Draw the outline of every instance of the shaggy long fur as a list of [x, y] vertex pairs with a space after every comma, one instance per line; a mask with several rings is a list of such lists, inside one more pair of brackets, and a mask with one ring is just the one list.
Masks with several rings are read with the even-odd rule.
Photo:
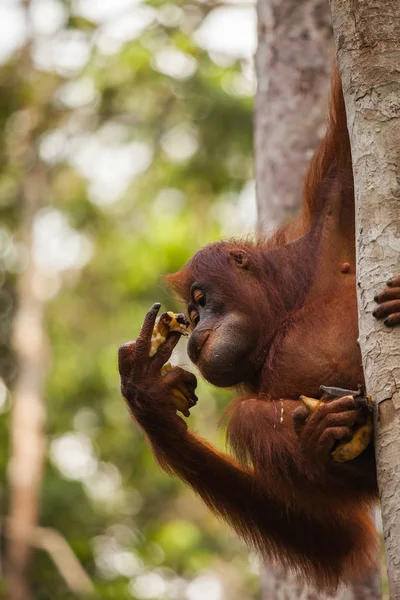
[[[298, 395], [318, 389], [321, 384], [358, 386], [362, 377], [357, 350], [349, 366], [347, 356], [356, 345], [357, 327], [354, 272], [345, 281], [340, 271], [341, 260], [354, 258], [354, 195], [349, 144], [344, 103], [338, 72], [335, 67], [332, 82], [331, 103], [326, 135], [312, 159], [305, 179], [302, 211], [298, 218], [282, 227], [267, 240], [222, 242], [209, 245], [196, 254], [181, 271], [166, 279], [185, 303], [189, 301], [193, 281], [205, 281], [227, 308], [250, 315], [259, 336], [254, 341], [257, 358], [247, 384], [249, 394], [234, 401], [227, 411], [228, 438], [237, 460], [221, 453], [183, 427], [177, 427], [176, 415], [167, 411], [162, 397], [151, 398], [151, 410], [141, 410], [125, 395], [134, 416], [146, 433], [159, 463], [167, 471], [175, 474], [192, 487], [213, 511], [232, 525], [239, 535], [265, 558], [293, 570], [320, 589], [333, 589], [341, 582], [350, 582], [364, 574], [375, 561], [377, 546], [376, 534], [369, 512], [376, 499], [373, 452], [366, 452], [363, 461], [322, 468], [313, 457], [302, 455], [293, 427], [291, 414], [298, 405]], [[308, 349], [302, 345], [312, 331], [323, 349], [324, 326], [340, 320], [344, 311], [353, 311], [354, 332], [337, 340], [333, 334], [326, 333], [327, 356], [310, 356], [310, 365], [306, 362]], [[247, 271], [233, 268], [229, 258], [233, 250], [245, 251], [250, 261]]]

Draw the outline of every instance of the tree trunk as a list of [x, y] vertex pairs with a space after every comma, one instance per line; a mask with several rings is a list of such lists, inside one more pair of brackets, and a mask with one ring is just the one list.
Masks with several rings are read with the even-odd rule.
[[[306, 0], [300, 3], [296, 0], [258, 0], [258, 46], [256, 60], [258, 86], [256, 101], [255, 128], [255, 153], [259, 230], [265, 232], [270, 231], [296, 213], [300, 205], [304, 174], [310, 158], [324, 132], [328, 103], [331, 67], [333, 60], [333, 49], [329, 8], [326, 0]], [[322, 600], [322, 596], [293, 578], [287, 577], [278, 570], [264, 566], [261, 579], [263, 600]], [[375, 600], [381, 597], [378, 572], [368, 580], [350, 589], [340, 591], [335, 595], [336, 600]]]
[[328, 101], [329, 79], [333, 57], [333, 48], [329, 9], [326, 0], [284, 0], [258, 0], [258, 46], [256, 60], [258, 86], [256, 100], [255, 127], [255, 148], [256, 178], [260, 231], [269, 231], [295, 214], [300, 206], [302, 183], [308, 162], [324, 132]]
[[[24, 133], [20, 141], [20, 155], [16, 159], [16, 170], [21, 177], [19, 229], [16, 236], [21, 247], [25, 249], [27, 264], [20, 274], [17, 285], [17, 309], [14, 322], [13, 347], [17, 363], [17, 375], [14, 387], [12, 415], [10, 427], [11, 433], [11, 454], [8, 468], [10, 497], [9, 516], [7, 521], [6, 578], [8, 600], [31, 600], [29, 573], [32, 551], [32, 540], [37, 527], [39, 508], [39, 497], [42, 480], [45, 452], [43, 384], [46, 364], [46, 341], [43, 323], [44, 303], [40, 296], [38, 270], [33, 259], [33, 224], [38, 211], [49, 196], [48, 174], [45, 165], [41, 163], [37, 155], [36, 140], [43, 124], [43, 107], [32, 104], [24, 107], [19, 113], [24, 115]], [[17, 66], [20, 79], [25, 86], [34, 85], [30, 41], [27, 41], [20, 54], [20, 59]], [[23, 0], [28, 31], [32, 30], [29, 18], [29, 0]], [[10, 162], [14, 160], [11, 155]]]
[[342, 77], [352, 151], [356, 201], [357, 253], [357, 269], [360, 340], [367, 389], [375, 401], [375, 442], [384, 534], [391, 600], [400, 600], [400, 472], [398, 468], [400, 453], [400, 426], [398, 412], [400, 405], [400, 331], [389, 329], [372, 318], [374, 296], [391, 276], [400, 271], [400, 154], [400, 8], [398, 0], [373, 0], [355, 3], [349, 0], [330, 0], [340, 69]]
[[27, 176], [23, 188], [23, 203], [19, 236], [19, 240], [26, 248], [29, 255], [29, 261], [26, 269], [20, 276], [18, 291], [19, 305], [15, 319], [13, 344], [18, 366], [18, 373], [14, 393], [11, 426], [11, 454], [9, 472], [10, 502], [8, 525], [7, 564], [7, 584], [9, 600], [27, 600], [31, 599], [28, 572], [30, 563], [32, 538], [37, 525], [39, 508], [39, 496], [41, 484], [45, 449], [44, 422], [45, 412], [42, 393], [46, 354], [43, 324], [43, 303], [35, 291], [35, 282], [37, 271], [32, 258], [32, 228], [34, 219], [47, 189], [44, 169], [37, 165]]

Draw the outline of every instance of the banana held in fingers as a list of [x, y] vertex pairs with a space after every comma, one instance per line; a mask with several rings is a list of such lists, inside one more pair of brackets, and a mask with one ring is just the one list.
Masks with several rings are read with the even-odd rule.
[[182, 392], [181, 390], [177, 388], [173, 388], [171, 391], [172, 398], [174, 403], [175, 407], [184, 414], [185, 418], [190, 416], [189, 407], [189, 403], [186, 397]]
[[[357, 427], [351, 440], [347, 442], [343, 442], [336, 446], [332, 453], [332, 457], [335, 462], [346, 462], [354, 459], [357, 457], [367, 448], [371, 441], [373, 436], [372, 418], [369, 415], [365, 424]], [[325, 403], [325, 401], [307, 397], [305, 396], [300, 396], [300, 399], [309, 412], [309, 413], [313, 413], [320, 405]], [[369, 396], [366, 396], [366, 402], [371, 405], [371, 400]]]
[[167, 363], [163, 365], [161, 369], [161, 375], [163, 376], [167, 374], [169, 372], [174, 368], [171, 364], [172, 363]]
[[[149, 355], [151, 357], [155, 355], [159, 348], [166, 340], [169, 333], [173, 332], [177, 332], [183, 335], [188, 335], [189, 323], [184, 314], [176, 314], [170, 311], [162, 314], [157, 319], [153, 330]], [[189, 417], [190, 415], [189, 408], [193, 407], [196, 403], [195, 397], [191, 393], [186, 387], [184, 383], [180, 383], [171, 390], [171, 397], [176, 409], [183, 413], [184, 416]], [[175, 368], [171, 363], [167, 363], [161, 367], [161, 375], [164, 376]]]
[[[177, 410], [180, 410], [186, 417], [190, 416], [189, 409], [196, 405], [196, 400], [191, 393], [187, 388], [184, 383], [180, 383], [175, 387], [171, 391], [172, 398]], [[166, 363], [161, 369], [161, 375], [163, 376], [175, 368], [170, 363]]]
[[332, 453], [333, 459], [337, 462], [346, 462], [352, 460], [361, 454], [371, 442], [373, 430], [371, 417], [368, 417], [367, 422], [356, 430], [352, 439], [348, 442], [339, 444]]
[[184, 314], [176, 314], [170, 311], [162, 314], [157, 318], [152, 334], [151, 345], [149, 355], [150, 357], [154, 356], [161, 345], [165, 342], [167, 337], [170, 332], [178, 332], [184, 335], [188, 335], [188, 331], [189, 323]]
[[304, 396], [300, 396], [300, 399], [307, 409], [309, 413], [311, 413], [315, 411], [322, 403], [323, 405], [323, 401], [316, 399]]

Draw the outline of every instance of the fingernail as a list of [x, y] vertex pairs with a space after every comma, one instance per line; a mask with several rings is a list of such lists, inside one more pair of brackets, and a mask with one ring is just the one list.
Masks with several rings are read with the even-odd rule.
[[154, 311], [158, 311], [160, 309], [161, 305], [161, 303], [157, 302], [158, 303], [154, 303], [151, 307], [150, 310]]
[[389, 319], [385, 319], [383, 322], [385, 326], [386, 325], [388, 328], [390, 325]]
[[378, 295], [375, 295], [374, 297], [374, 301], [377, 302], [378, 302]]
[[393, 282], [393, 278], [391, 278], [391, 279], [387, 281], [387, 284], [388, 286], [392, 286]]

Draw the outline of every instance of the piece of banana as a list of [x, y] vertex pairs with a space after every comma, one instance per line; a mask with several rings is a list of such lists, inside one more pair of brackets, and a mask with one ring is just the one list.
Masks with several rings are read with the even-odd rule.
[[[372, 440], [373, 434], [372, 417], [368, 416], [365, 424], [357, 427], [351, 440], [347, 442], [339, 443], [332, 452], [332, 457], [335, 462], [346, 462], [354, 459], [362, 453], [368, 446]], [[367, 404], [372, 405], [371, 398], [363, 393], [361, 389], [357, 392], [351, 392], [351, 390], [342, 390], [338, 388], [325, 388], [321, 386], [323, 391], [335, 397], [343, 397], [347, 396], [351, 397], [360, 396], [364, 396]], [[326, 396], [321, 399], [316, 399], [300, 395], [300, 399], [309, 412], [312, 413], [322, 404], [330, 400]]]
[[313, 413], [320, 405], [324, 403], [322, 400], [320, 400], [304, 396], [300, 396], [300, 399], [307, 409], [309, 413]]
[[365, 424], [356, 429], [352, 439], [348, 442], [344, 442], [340, 444], [333, 450], [332, 455], [335, 462], [346, 462], [352, 460], [361, 454], [368, 446], [372, 440], [373, 434], [372, 417], [368, 417]]
[[165, 342], [167, 337], [170, 332], [178, 332], [184, 335], [188, 335], [188, 331], [189, 323], [184, 314], [176, 314], [170, 311], [162, 314], [157, 318], [152, 334], [151, 345], [149, 355], [151, 357], [155, 355], [159, 347]]
[[[151, 344], [149, 355], [150, 357], [154, 356], [161, 345], [165, 342], [167, 337], [170, 332], [178, 332], [184, 335], [188, 335], [189, 323], [184, 314], [176, 314], [170, 311], [164, 313], [157, 318], [152, 335]], [[190, 416], [189, 408], [191, 408], [195, 405], [195, 401], [192, 396], [189, 390], [187, 390], [184, 384], [181, 384], [171, 390], [172, 399], [176, 409], [183, 413], [186, 417]], [[161, 369], [161, 375], [165, 375], [174, 368], [170, 363], [166, 363]]]

